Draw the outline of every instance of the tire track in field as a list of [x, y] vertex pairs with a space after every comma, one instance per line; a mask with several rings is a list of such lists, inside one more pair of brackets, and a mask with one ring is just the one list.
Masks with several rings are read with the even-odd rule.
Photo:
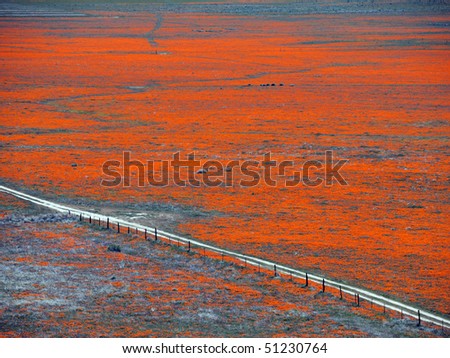
[[145, 36], [149, 43], [152, 47], [158, 47], [158, 43], [155, 40], [155, 32], [162, 26], [163, 18], [162, 14], [160, 13], [156, 13], [156, 21], [154, 26]]

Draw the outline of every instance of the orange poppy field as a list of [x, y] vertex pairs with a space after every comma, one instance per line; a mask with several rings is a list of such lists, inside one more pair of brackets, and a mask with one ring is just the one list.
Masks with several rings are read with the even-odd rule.
[[[88, 6], [86, 1], [64, 9], [69, 16], [0, 16], [0, 154], [1, 171], [0, 184], [53, 201], [146, 224], [217, 246], [268, 260], [370, 290], [449, 318], [450, 313], [449, 188], [449, 154], [450, 19], [448, 6], [404, 5], [395, 1], [392, 9], [382, 4], [370, 9], [324, 1], [327, 7], [241, 2], [231, 5], [211, 4], [121, 7]], [[274, 279], [234, 264], [145, 242], [141, 237], [115, 235], [66, 218], [15, 225], [10, 215], [44, 215], [42, 210], [1, 194], [1, 260], [5, 270], [28, 287], [9, 285], [8, 273], [3, 279], [5, 301], [0, 307], [3, 325], [1, 336], [171, 336], [252, 336], [325, 336], [447, 336], [436, 327], [419, 329], [363, 302], [358, 308], [334, 295], [320, 294], [319, 288], [301, 289], [302, 280]], [[282, 173], [273, 170], [274, 185], [240, 186], [244, 174], [235, 172], [233, 185], [165, 186], [139, 185], [139, 171], [132, 167], [130, 185], [103, 186], [105, 161], [122, 161], [125, 150], [140, 162], [170, 160], [176, 152], [185, 158], [192, 152], [200, 162], [261, 161], [267, 152], [275, 162], [292, 161], [295, 166]], [[323, 160], [326, 151], [332, 151], [335, 160], [349, 160], [340, 171], [347, 184], [285, 186], [285, 181], [308, 160]], [[125, 248], [119, 254], [105, 250], [116, 239]], [[116, 316], [119, 307], [129, 311], [131, 319]], [[14, 318], [28, 322], [22, 329], [10, 324]], [[220, 317], [228, 317], [221, 329], [213, 330]], [[46, 278], [62, 289], [48, 291]], [[46, 273], [34, 283], [32, 273]], [[321, 179], [323, 172], [312, 170], [313, 177]], [[91, 287], [96, 281], [103, 290]], [[53, 322], [61, 322], [58, 332]]]

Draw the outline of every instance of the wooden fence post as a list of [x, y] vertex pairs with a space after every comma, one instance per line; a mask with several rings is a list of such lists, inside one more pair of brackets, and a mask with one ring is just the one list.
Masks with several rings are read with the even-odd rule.
[[188, 252], [190, 252], [191, 248], [191, 243], [192, 242], [188, 241]]
[[274, 275], [276, 278], [277, 274], [277, 269], [275, 264], [274, 266]]
[[130, 234], [130, 226], [128, 226], [127, 231], [128, 234]]
[[121, 223], [117, 222], [117, 232], [120, 233], [120, 224]]
[[359, 308], [360, 304], [360, 296], [358, 292], [357, 297], [357, 305]]
[[90, 215], [89, 217], [89, 223], [91, 224], [92, 223], [92, 219]]
[[79, 220], [81, 223], [82, 219], [82, 214], [80, 213]]
[[146, 241], [147, 239], [147, 229], [145, 229], [144, 233], [144, 237]]
[[343, 298], [342, 288], [340, 284], [339, 288], [340, 294], [340, 300], [344, 299]]
[[109, 216], [107, 219], [107, 224], [106, 228], [109, 229]]
[[157, 229], [156, 227], [154, 230], [155, 241], [157, 241], [158, 240]]
[[305, 287], [308, 287], [309, 283], [308, 273], [306, 273], [306, 278]]
[[325, 280], [323, 277], [322, 284], [322, 292], [325, 292]]
[[420, 310], [417, 311], [418, 315], [418, 321], [417, 326], [419, 327], [421, 324], [421, 319]]

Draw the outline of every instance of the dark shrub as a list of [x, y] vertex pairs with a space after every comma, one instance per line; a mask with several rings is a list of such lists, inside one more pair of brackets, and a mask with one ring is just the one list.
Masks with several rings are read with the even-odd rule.
[[112, 244], [108, 246], [107, 251], [116, 252], [121, 252], [121, 250], [120, 246], [115, 244]]

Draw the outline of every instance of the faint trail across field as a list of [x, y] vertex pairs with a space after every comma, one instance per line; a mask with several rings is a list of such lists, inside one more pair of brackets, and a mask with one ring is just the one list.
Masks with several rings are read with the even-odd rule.
[[156, 22], [154, 26], [151, 31], [146, 34], [145, 36], [152, 47], [158, 47], [158, 43], [155, 40], [155, 33], [161, 26], [163, 21], [163, 17], [162, 14], [158, 13], [156, 13]]
[[[442, 316], [430, 312], [424, 311], [416, 307], [391, 299], [370, 291], [323, 277], [311, 274], [308, 275], [309, 280], [316, 283], [322, 284], [326, 283], [326, 287], [330, 287], [340, 290], [347, 294], [353, 295], [358, 294], [360, 298], [379, 306], [395, 311], [400, 312], [411, 317], [418, 318], [418, 313], [420, 310], [420, 318], [422, 321], [432, 323], [440, 327], [450, 328], [450, 321]], [[290, 275], [295, 278], [306, 279], [307, 273], [300, 270], [295, 269], [263, 259], [220, 248], [191, 239], [160, 230], [158, 230], [158, 238], [166, 240], [170, 242], [180, 242], [190, 246], [195, 246], [211, 252], [222, 254], [244, 262], [247, 264], [271, 270], [275, 268], [279, 274], [283, 274]], [[155, 228], [146, 226], [114, 217], [99, 214], [59, 204], [49, 201], [0, 185], [0, 192], [8, 193], [16, 197], [60, 212], [69, 213], [77, 216], [81, 215], [106, 222], [107, 218], [111, 223], [118, 223], [123, 226], [143, 231], [145, 230], [150, 234], [155, 231]]]

